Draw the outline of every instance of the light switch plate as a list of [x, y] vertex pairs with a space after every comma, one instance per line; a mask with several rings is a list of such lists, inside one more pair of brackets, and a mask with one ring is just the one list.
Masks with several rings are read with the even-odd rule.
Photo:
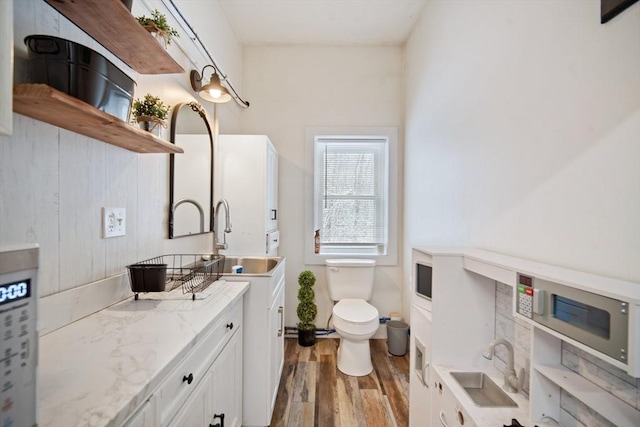
[[108, 238], [126, 235], [126, 208], [102, 208], [103, 236], [104, 238]]

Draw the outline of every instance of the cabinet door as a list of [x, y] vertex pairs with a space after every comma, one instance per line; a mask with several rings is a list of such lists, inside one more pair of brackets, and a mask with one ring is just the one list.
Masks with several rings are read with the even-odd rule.
[[212, 405], [205, 425], [215, 425], [221, 422], [220, 416], [224, 414], [224, 427], [240, 427], [242, 422], [242, 338], [242, 329], [239, 329], [234, 335], [218, 358], [214, 363], [211, 373], [212, 383]]
[[266, 230], [269, 231], [278, 229], [278, 210], [278, 162], [277, 153], [271, 144], [267, 144], [266, 157], [267, 157], [266, 174], [266, 182], [267, 186], [266, 191]]
[[269, 385], [268, 383], [270, 409], [272, 409], [276, 399], [284, 358], [284, 286], [282, 286], [275, 297], [273, 306], [269, 309], [269, 332], [270, 336], [269, 341], [271, 359], [269, 366]]
[[211, 396], [211, 374], [207, 373], [204, 377], [198, 384], [183, 406], [180, 409], [169, 425], [171, 427], [197, 427], [208, 426]]
[[415, 305], [412, 305], [411, 314], [411, 319], [412, 331], [410, 339], [411, 343], [410, 362], [411, 367], [410, 374], [410, 403], [409, 407], [410, 425], [415, 426], [420, 425], [421, 421], [430, 419], [431, 415], [431, 389], [433, 385], [430, 379], [431, 339], [431, 313]]

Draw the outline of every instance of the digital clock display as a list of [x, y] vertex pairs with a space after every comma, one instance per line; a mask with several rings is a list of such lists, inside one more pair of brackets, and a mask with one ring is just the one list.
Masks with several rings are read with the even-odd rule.
[[0, 285], [0, 305], [16, 301], [27, 298], [31, 297], [31, 283], [30, 279], [27, 279], [19, 281]]

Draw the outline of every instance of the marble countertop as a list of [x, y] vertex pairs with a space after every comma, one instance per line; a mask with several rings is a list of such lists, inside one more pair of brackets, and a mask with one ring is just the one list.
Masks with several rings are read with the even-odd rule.
[[521, 392], [517, 393], [508, 393], [508, 396], [514, 400], [518, 407], [514, 408], [507, 407], [503, 408], [483, 408], [476, 406], [465, 391], [449, 373], [459, 371], [463, 372], [476, 371], [481, 371], [488, 375], [497, 385], [501, 386], [504, 382], [502, 373], [496, 367], [484, 367], [480, 368], [476, 367], [468, 369], [455, 368], [440, 366], [434, 366], [433, 368], [452, 393], [455, 398], [477, 425], [479, 427], [492, 427], [505, 425], [509, 425], [514, 417], [524, 426], [530, 426], [537, 425], [541, 427], [553, 425], [538, 422], [534, 423], [529, 418], [529, 401], [526, 395]]
[[235, 302], [249, 289], [249, 282], [226, 282], [222, 280], [212, 284], [192, 301], [191, 294], [183, 294], [180, 289], [165, 293], [140, 294], [140, 300], [134, 301], [133, 297], [41, 337], [39, 343], [38, 392], [38, 423], [39, 427], [106, 426], [119, 426], [136, 410], [170, 372], [204, 336], [208, 328]]

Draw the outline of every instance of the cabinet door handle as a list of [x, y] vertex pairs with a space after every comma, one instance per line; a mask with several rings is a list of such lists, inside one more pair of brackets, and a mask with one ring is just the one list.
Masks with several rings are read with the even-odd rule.
[[277, 220], [277, 211], [276, 209], [272, 209], [271, 212], [271, 220]]
[[232, 330], [234, 326], [233, 323], [234, 322], [231, 322], [227, 324], [226, 327], [227, 328], [231, 330]]
[[439, 413], [439, 419], [443, 427], [448, 427], [447, 423], [446, 423], [444, 411], [441, 410]]
[[213, 419], [220, 418], [220, 423], [213, 424], [209, 424], [209, 427], [224, 427], [224, 417], [225, 417], [224, 413], [220, 414], [214, 414], [214, 415]]
[[277, 336], [280, 337], [282, 336], [283, 332], [283, 322], [284, 324], [283, 315], [283, 307], [281, 306], [279, 306], [278, 311], [278, 313], [280, 317], [280, 323]]
[[191, 373], [187, 376], [183, 376], [183, 382], [185, 382], [185, 381], [190, 385], [192, 383], [193, 379], [194, 378], [192, 373]]
[[428, 379], [429, 369], [429, 362], [426, 362], [422, 369], [415, 369], [415, 371], [416, 375], [423, 385], [427, 388], [429, 388], [429, 382], [428, 384], [429, 378]]
[[428, 388], [429, 388], [429, 362], [426, 362], [424, 367], [422, 373], [423, 384]]

